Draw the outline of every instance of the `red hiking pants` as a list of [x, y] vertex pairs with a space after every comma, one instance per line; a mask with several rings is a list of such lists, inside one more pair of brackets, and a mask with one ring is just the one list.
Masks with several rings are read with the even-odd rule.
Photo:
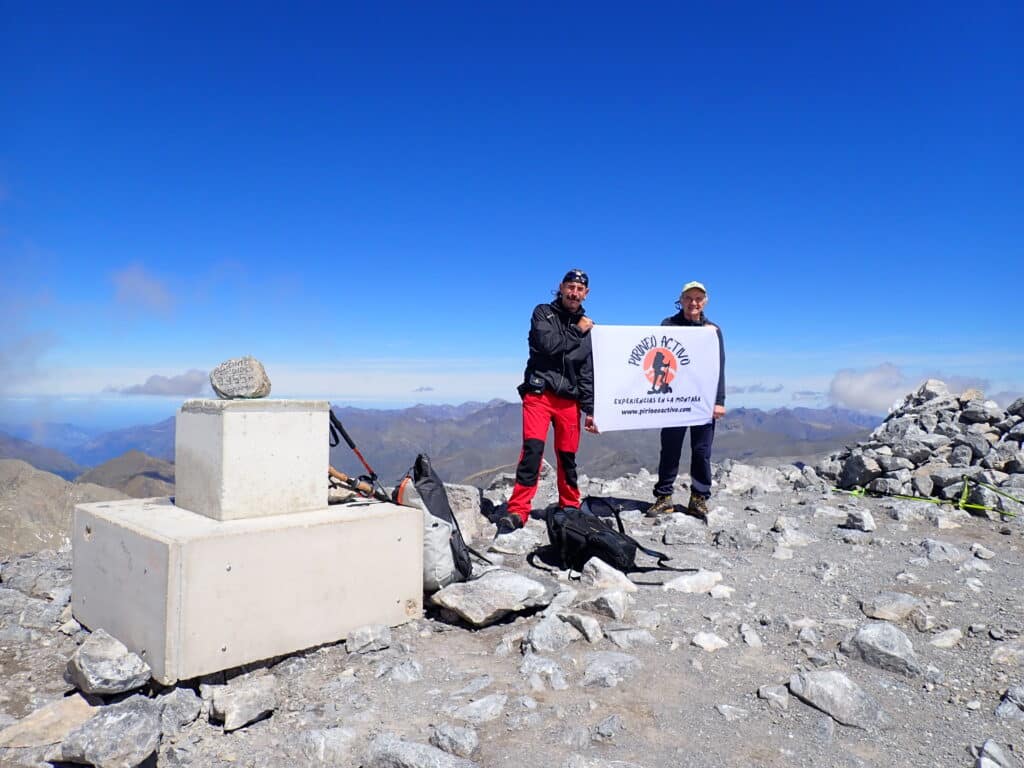
[[519, 515], [524, 522], [528, 519], [531, 509], [531, 503], [536, 493], [546, 436], [550, 425], [554, 425], [554, 446], [557, 458], [557, 481], [560, 506], [578, 507], [580, 503], [580, 494], [577, 483], [576, 454], [580, 439], [580, 410], [578, 401], [556, 395], [546, 389], [542, 394], [528, 393], [523, 398], [523, 447], [516, 473], [516, 483], [507, 506], [508, 512]]

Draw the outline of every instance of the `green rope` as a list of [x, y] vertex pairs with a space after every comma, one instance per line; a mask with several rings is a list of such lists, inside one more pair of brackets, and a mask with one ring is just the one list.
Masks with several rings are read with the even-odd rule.
[[856, 497], [872, 496], [877, 497], [886, 497], [904, 500], [925, 502], [940, 505], [948, 504], [958, 509], [993, 512], [1006, 517], [1017, 517], [1016, 513], [990, 506], [971, 503], [967, 501], [970, 491], [969, 483], [973, 483], [1024, 506], [1024, 501], [1013, 496], [999, 488], [967, 476], [963, 475], [964, 484], [958, 500], [947, 500], [930, 497], [897, 494], [868, 489], [857, 485], [852, 491], [833, 487], [834, 492], [843, 493]]

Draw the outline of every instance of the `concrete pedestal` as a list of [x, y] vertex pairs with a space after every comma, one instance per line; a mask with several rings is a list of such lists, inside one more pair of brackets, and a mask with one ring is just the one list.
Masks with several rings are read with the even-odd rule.
[[396, 626], [420, 615], [422, 608], [422, 514], [419, 510], [378, 502], [359, 503], [281, 515], [220, 522], [182, 509], [165, 498], [77, 504], [73, 524], [73, 613], [89, 630], [102, 627], [148, 661], [156, 681], [166, 684], [342, 639], [355, 627], [376, 623]]
[[176, 476], [175, 503], [181, 508], [221, 521], [276, 515], [323, 508], [327, 503], [329, 452], [328, 434], [329, 428], [328, 403], [324, 401], [272, 400], [223, 400], [199, 399], [185, 402], [177, 415], [175, 453]]

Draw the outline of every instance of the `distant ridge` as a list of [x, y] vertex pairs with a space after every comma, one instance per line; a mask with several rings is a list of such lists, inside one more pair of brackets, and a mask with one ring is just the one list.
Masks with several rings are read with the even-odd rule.
[[71, 480], [81, 473], [83, 468], [70, 457], [59, 451], [24, 440], [4, 432], [0, 432], [0, 459], [11, 459], [24, 461], [38, 469], [56, 474], [66, 480]]
[[[446, 480], [486, 486], [494, 474], [514, 469], [521, 446], [521, 408], [518, 402], [495, 400], [454, 405], [417, 405], [397, 411], [341, 407], [334, 410], [384, 483], [393, 484], [405, 473], [419, 452], [429, 452], [437, 469]], [[751, 463], [774, 460], [815, 462], [830, 452], [861, 440], [883, 419], [839, 408], [816, 409], [799, 407], [764, 410], [749, 408], [732, 408], [716, 428], [714, 459], [732, 458]], [[157, 423], [98, 434], [68, 452], [73, 466], [64, 468], [66, 477], [76, 477], [82, 470], [76, 464], [97, 467], [135, 450], [163, 464], [147, 465], [138, 455], [104, 468], [101, 473], [82, 476], [137, 496], [167, 495], [173, 479], [174, 417]], [[657, 430], [606, 433], [597, 437], [584, 435], [579, 454], [580, 471], [591, 476], [618, 476], [645, 467], [654, 472], [658, 458], [659, 442]], [[366, 471], [345, 444], [331, 450], [331, 464], [350, 475], [362, 475]], [[555, 462], [549, 446], [548, 461]]]
[[4, 459], [0, 461], [0, 561], [13, 554], [58, 548], [67, 544], [73, 510], [76, 503], [124, 499], [126, 495], [117, 490], [86, 483], [70, 483], [54, 474], [36, 469], [23, 461]]
[[174, 440], [175, 416], [152, 425], [136, 426], [99, 434], [82, 445], [68, 451], [69, 455], [79, 463], [86, 466], [95, 466], [121, 455], [130, 450], [139, 450], [153, 457], [173, 462], [174, 458]]
[[94, 484], [118, 490], [131, 497], [144, 498], [174, 495], [175, 468], [172, 463], [148, 455], [138, 450], [129, 451], [86, 472], [77, 478], [77, 482]]

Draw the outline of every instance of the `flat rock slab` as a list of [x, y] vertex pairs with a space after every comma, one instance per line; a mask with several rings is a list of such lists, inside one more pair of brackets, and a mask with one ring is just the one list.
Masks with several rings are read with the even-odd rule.
[[864, 729], [887, 727], [891, 722], [890, 718], [881, 708], [879, 703], [841, 672], [833, 670], [824, 671], [799, 671], [790, 678], [789, 687], [791, 693], [806, 703], [826, 713], [839, 723]]
[[1016, 666], [1024, 665], [1024, 641], [1015, 641], [1001, 644], [994, 649], [991, 654], [990, 659], [992, 663], [1005, 665]]
[[102, 629], [97, 629], [75, 651], [67, 665], [66, 678], [85, 693], [106, 695], [127, 692], [141, 687], [149, 681], [151, 674], [150, 667], [136, 654], [128, 651], [125, 645]]
[[949, 649], [958, 645], [963, 636], [962, 631], [958, 628], [953, 628], [937, 633], [928, 644], [938, 648]]
[[97, 712], [97, 708], [91, 706], [79, 693], [69, 697], [60, 699], [36, 710], [21, 720], [0, 731], [0, 748], [16, 748], [43, 747], [62, 742], [67, 735], [92, 717]]
[[849, 640], [843, 643], [843, 651], [861, 659], [872, 666], [910, 676], [921, 674], [921, 668], [910, 640], [901, 630], [888, 622], [874, 622], [864, 626]]
[[532, 626], [526, 636], [523, 645], [538, 653], [549, 652], [557, 652], [565, 649], [573, 642], [581, 638], [583, 634], [570, 623], [563, 621], [556, 616], [548, 616]]
[[265, 716], [276, 708], [276, 678], [272, 675], [266, 675], [216, 689], [212, 697], [211, 712], [214, 718], [223, 722], [223, 728], [225, 732], [236, 730]]
[[700, 569], [698, 572], [677, 577], [663, 584], [663, 589], [669, 591], [678, 591], [693, 594], [709, 593], [713, 587], [722, 580], [722, 573]]
[[606, 651], [587, 654], [584, 658], [584, 669], [583, 686], [615, 687], [638, 671], [643, 666], [637, 657], [623, 653]]
[[369, 768], [478, 768], [478, 764], [470, 760], [451, 754], [431, 745], [407, 741], [392, 734], [382, 734], [373, 739], [368, 748], [365, 765]]
[[201, 711], [202, 701], [196, 693], [188, 688], [176, 688], [158, 697], [157, 702], [162, 706], [161, 723], [161, 731], [164, 736], [173, 735], [197, 719]]
[[210, 383], [217, 396], [222, 399], [251, 399], [267, 397], [271, 391], [271, 383], [261, 362], [250, 356], [228, 359], [216, 367], [210, 374]]
[[96, 714], [68, 735], [59, 748], [59, 759], [76, 763], [83, 763], [101, 768], [129, 768], [140, 764], [156, 751], [161, 737], [160, 720], [160, 705], [155, 701], [136, 694], [120, 703], [100, 708]]
[[729, 646], [728, 642], [714, 633], [706, 632], [697, 632], [691, 640], [691, 644], [709, 652], [713, 652]]
[[543, 543], [539, 532], [528, 526], [505, 534], [498, 535], [489, 546], [488, 551], [495, 552], [502, 554], [523, 555], [530, 553]]
[[353, 629], [346, 639], [346, 652], [362, 654], [384, 650], [391, 646], [391, 632], [389, 627], [383, 623], [373, 625], [366, 625]]
[[602, 593], [589, 600], [581, 601], [578, 606], [582, 609], [618, 620], [624, 619], [629, 609], [630, 603], [630, 597], [626, 592], [619, 590], [610, 590]]
[[861, 607], [864, 614], [868, 617], [886, 621], [901, 621], [916, 609], [923, 609], [924, 605], [920, 599], [904, 593], [892, 592], [885, 592], [862, 602]]
[[452, 611], [472, 626], [486, 626], [509, 614], [549, 604], [551, 598], [544, 584], [508, 570], [499, 568], [485, 573], [479, 579], [450, 585], [435, 593], [431, 599], [434, 604]]
[[432, 728], [430, 736], [430, 744], [446, 752], [464, 758], [469, 758], [477, 749], [479, 745], [479, 736], [474, 729], [445, 723]]
[[625, 574], [595, 556], [586, 562], [581, 572], [580, 580], [582, 584], [599, 589], [615, 589], [627, 592], [635, 592], [639, 589]]
[[474, 726], [497, 719], [503, 712], [508, 700], [507, 695], [495, 693], [482, 698], [457, 709], [453, 714], [455, 718], [469, 723]]

